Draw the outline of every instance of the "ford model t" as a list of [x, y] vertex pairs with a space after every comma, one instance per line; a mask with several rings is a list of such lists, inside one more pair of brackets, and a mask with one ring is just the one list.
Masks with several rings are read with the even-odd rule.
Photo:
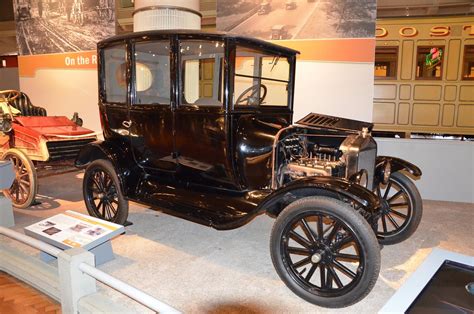
[[33, 105], [27, 95], [15, 90], [0, 91], [0, 159], [9, 160], [13, 162], [15, 173], [15, 179], [11, 187], [3, 192], [11, 199], [14, 206], [20, 208], [26, 208], [34, 203], [38, 187], [38, 182], [35, 164], [48, 162], [48, 166], [57, 165], [57, 161], [74, 160], [80, 150], [84, 145], [97, 139], [96, 135], [93, 131], [80, 127], [77, 123], [82, 120], [77, 117], [72, 121], [62, 116], [54, 116], [48, 117], [44, 108]]
[[279, 276], [294, 293], [312, 303], [329, 307], [343, 307], [357, 302], [369, 293], [378, 277], [380, 265], [380, 243], [391, 244], [405, 240], [415, 231], [421, 219], [422, 205], [418, 191], [406, 174], [415, 177], [421, 176], [420, 170], [408, 162], [392, 157], [377, 156], [377, 146], [370, 133], [373, 126], [369, 123], [311, 113], [293, 125], [293, 103], [296, 51], [259, 40], [235, 36], [184, 31], [153, 31], [112, 37], [99, 43], [99, 107], [105, 141], [91, 143], [82, 150], [76, 161], [77, 166], [86, 168], [83, 183], [83, 190], [86, 207], [91, 215], [124, 224], [128, 215], [128, 201], [135, 201], [219, 230], [237, 228], [263, 213], [275, 217], [270, 246], [272, 260]]

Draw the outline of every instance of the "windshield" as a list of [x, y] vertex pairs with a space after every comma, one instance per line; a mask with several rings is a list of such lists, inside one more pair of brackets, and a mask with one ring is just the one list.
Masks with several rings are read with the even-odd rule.
[[277, 55], [273, 55], [265, 52], [238, 46], [236, 52], [234, 86], [234, 106], [269, 106], [288, 107], [288, 88], [290, 76], [290, 64], [287, 57]]

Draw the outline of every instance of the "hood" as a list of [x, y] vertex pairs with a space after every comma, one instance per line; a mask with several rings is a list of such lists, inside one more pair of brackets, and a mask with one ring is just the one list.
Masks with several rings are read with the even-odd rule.
[[34, 131], [44, 136], [49, 137], [54, 137], [55, 135], [62, 136], [78, 136], [90, 134], [91, 136], [95, 134], [94, 131], [81, 127], [77, 125], [66, 117], [62, 116], [51, 116], [47, 117], [43, 116], [39, 117], [31, 117], [21, 116], [19, 117], [15, 117], [15, 121], [22, 126], [26, 128]]
[[300, 120], [296, 122], [296, 124], [311, 127], [330, 129], [339, 131], [343, 131], [351, 133], [356, 133], [360, 131], [364, 128], [367, 128], [370, 132], [373, 127], [372, 123], [361, 121], [344, 118], [325, 115], [321, 114], [311, 113], [306, 116]]

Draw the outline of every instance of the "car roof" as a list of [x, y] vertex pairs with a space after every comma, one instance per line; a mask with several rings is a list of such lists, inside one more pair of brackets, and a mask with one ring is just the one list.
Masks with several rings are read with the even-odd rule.
[[162, 35], [194, 35], [198, 37], [207, 36], [222, 39], [228, 38], [237, 40], [243, 43], [262, 48], [281, 52], [281, 53], [289, 55], [295, 55], [300, 53], [299, 51], [256, 38], [242, 36], [230, 33], [220, 32], [207, 32], [199, 30], [152, 30], [148, 31], [136, 32], [114, 36], [98, 42], [98, 48], [103, 47], [118, 42], [130, 39], [134, 39], [150, 37]]

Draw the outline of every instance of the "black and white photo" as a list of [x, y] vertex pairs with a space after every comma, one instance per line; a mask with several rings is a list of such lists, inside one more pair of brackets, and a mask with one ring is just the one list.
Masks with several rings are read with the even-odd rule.
[[16, 23], [18, 47], [20, 55], [30, 55], [72, 52], [90, 50], [95, 50], [97, 42], [115, 34], [115, 5], [114, 0], [14, 0], [14, 11]]
[[218, 30], [269, 40], [310, 39], [327, 38], [355, 38], [374, 37], [375, 29], [376, 1], [372, 0], [351, 1], [346, 0], [224, 0], [217, 0], [217, 26]]

